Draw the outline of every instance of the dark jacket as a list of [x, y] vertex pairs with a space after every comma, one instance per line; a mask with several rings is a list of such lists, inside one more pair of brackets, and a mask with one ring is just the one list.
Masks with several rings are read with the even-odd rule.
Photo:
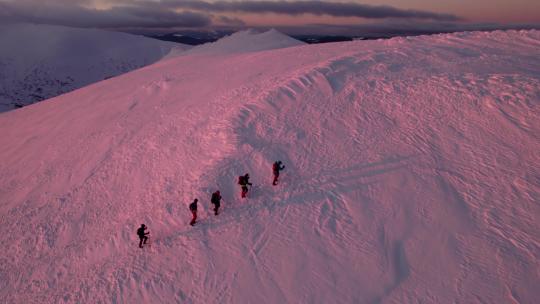
[[278, 172], [282, 170], [286, 167], [282, 165], [281, 166], [281, 162], [275, 162], [272, 167], [273, 171], [273, 173], [276, 175], [280, 173]]
[[239, 185], [243, 186], [252, 185], [249, 181], [249, 175], [243, 175], [245, 176], [240, 176], [239, 179]]
[[143, 237], [147, 234], [149, 233], [145, 233], [145, 231], [146, 227], [140, 227], [139, 229], [138, 227], [137, 234], [138, 236], [142, 238]]
[[215, 192], [214, 194], [213, 192], [211, 199], [211, 203], [215, 205], [219, 205], [220, 204], [221, 196], [219, 193]]
[[193, 202], [189, 205], [189, 209], [193, 212], [194, 210], [196, 213], [197, 209], [197, 202]]

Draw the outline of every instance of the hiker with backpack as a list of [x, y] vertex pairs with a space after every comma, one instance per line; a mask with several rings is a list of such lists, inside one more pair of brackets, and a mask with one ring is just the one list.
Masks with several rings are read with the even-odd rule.
[[190, 223], [191, 227], [192, 226], [196, 223], [197, 217], [197, 205], [198, 199], [194, 199], [194, 200], [189, 206], [189, 208], [192, 213], [192, 219]]
[[147, 234], [148, 236], [149, 232], [145, 232], [146, 226], [143, 224], [141, 224], [141, 227], [137, 229], [137, 235], [139, 236], [140, 240], [139, 247], [142, 248], [143, 248], [143, 244], [146, 244], [148, 239]]
[[272, 167], [274, 178], [273, 183], [272, 183], [274, 186], [277, 185], [279, 174], [279, 172], [285, 168], [281, 161], [275, 161]]
[[214, 212], [216, 216], [219, 214], [220, 203], [222, 196], [221, 198], [220, 192], [218, 189], [217, 191], [213, 193], [211, 198], [211, 202], [214, 206]]
[[249, 175], [247, 172], [245, 175], [241, 176], [239, 176], [238, 183], [241, 187], [241, 197], [244, 198], [245, 198], [248, 191], [248, 185], [252, 186], [252, 183], [249, 182]]

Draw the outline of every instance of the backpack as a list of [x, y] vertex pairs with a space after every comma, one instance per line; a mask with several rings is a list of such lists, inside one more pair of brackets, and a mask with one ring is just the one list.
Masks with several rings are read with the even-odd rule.
[[243, 185], [245, 184], [245, 180], [244, 176], [239, 176], [238, 179], [238, 183], [239, 185]]

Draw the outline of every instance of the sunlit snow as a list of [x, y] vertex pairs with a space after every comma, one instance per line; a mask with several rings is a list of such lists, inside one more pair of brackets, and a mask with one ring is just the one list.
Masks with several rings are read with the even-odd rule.
[[[8, 303], [535, 303], [539, 300], [540, 220], [540, 140], [540, 31], [477, 32], [314, 45], [281, 42], [284, 35], [274, 31], [265, 34], [264, 47], [252, 47], [259, 34], [240, 33], [182, 56], [166, 59], [144, 68], [24, 108], [0, 114], [0, 224], [4, 249], [0, 259], [0, 299]], [[254, 185], [247, 198], [241, 200], [237, 176], [249, 172]], [[152, 245], [139, 250], [136, 231], [142, 222], [149, 227]], [[281, 159], [286, 167], [277, 186], [272, 186], [271, 164]], [[219, 188], [223, 197], [220, 216], [213, 213], [209, 195]], [[191, 228], [188, 204], [198, 197], [200, 222]]]

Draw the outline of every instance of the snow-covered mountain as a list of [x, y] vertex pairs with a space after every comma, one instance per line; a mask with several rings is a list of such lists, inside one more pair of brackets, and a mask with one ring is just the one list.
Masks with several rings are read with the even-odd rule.
[[189, 48], [188, 46], [160, 41], [153, 39], [121, 33], [98, 30], [72, 28], [57, 26], [22, 24], [0, 25], [0, 112], [26, 105], [56, 96], [111, 77], [139, 68], [157, 61], [169, 53], [173, 48], [177, 51]]
[[[7, 303], [536, 303], [539, 298], [540, 242], [539, 178], [540, 148], [540, 32], [534, 31], [484, 32], [289, 47], [261, 52], [229, 53], [218, 46], [208, 54], [183, 55], [14, 111], [0, 114], [0, 220], [3, 250], [0, 260], [0, 298]], [[247, 199], [239, 199], [238, 175], [249, 172], [254, 185]], [[149, 227], [152, 245], [139, 250], [136, 230], [143, 222]], [[279, 186], [272, 186], [271, 164], [279, 158], [285, 165]], [[222, 213], [214, 217], [209, 195], [218, 188], [223, 196]], [[199, 223], [189, 227], [190, 214], [186, 205], [199, 197]], [[248, 38], [235, 40], [239, 46], [251, 44]]]
[[224, 55], [262, 51], [284, 48], [296, 46], [305, 45], [305, 43], [290, 37], [273, 29], [264, 32], [260, 32], [256, 30], [250, 29], [248, 30], [240, 31], [220, 39], [218, 41], [197, 46], [182, 54], [189, 55]]

